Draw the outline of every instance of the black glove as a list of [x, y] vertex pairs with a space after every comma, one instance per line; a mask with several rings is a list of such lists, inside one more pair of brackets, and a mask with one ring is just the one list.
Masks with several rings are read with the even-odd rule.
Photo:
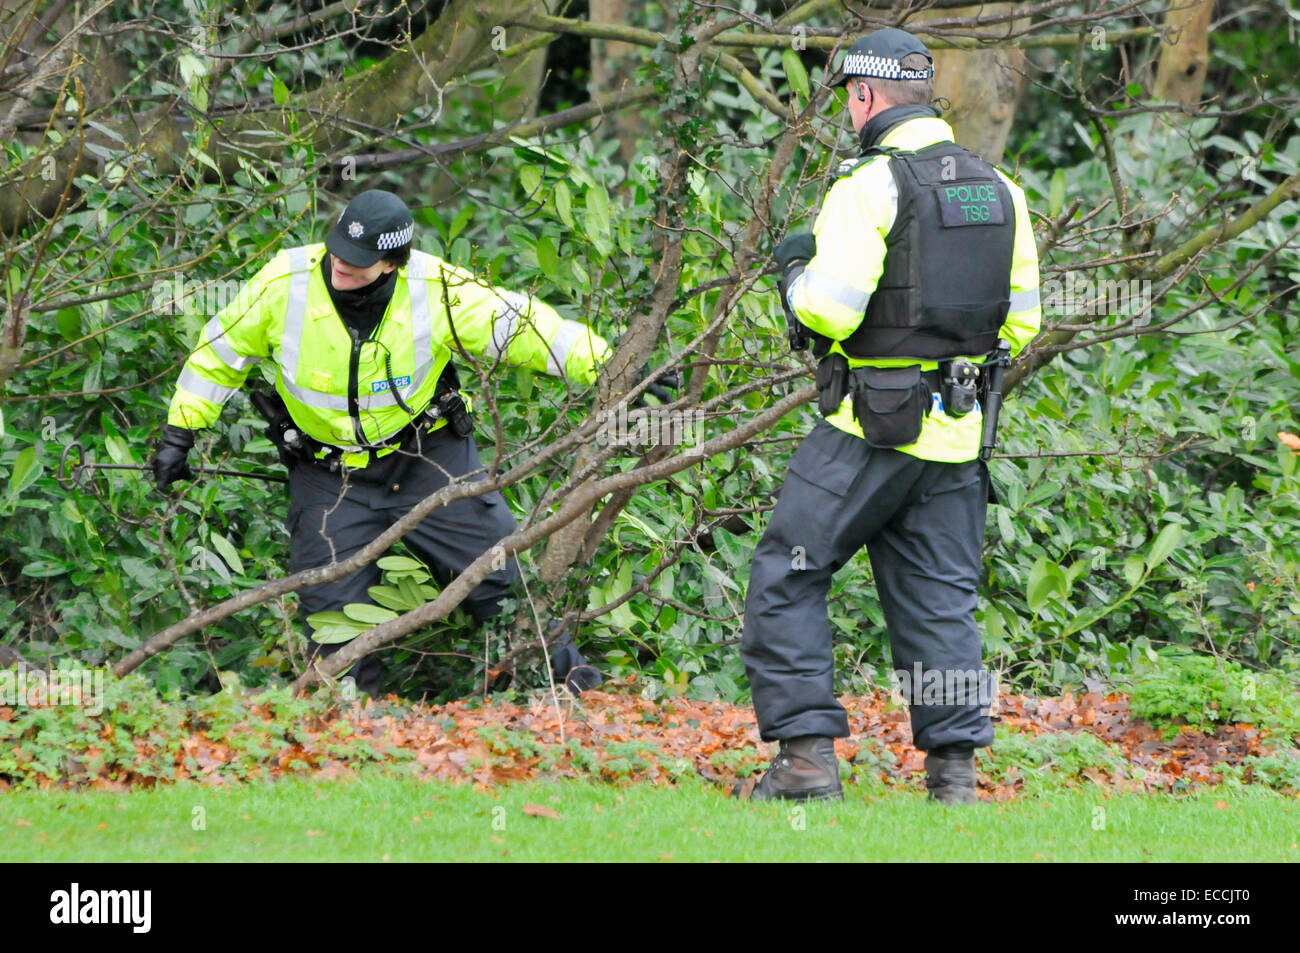
[[195, 445], [194, 431], [168, 424], [164, 429], [160, 445], [152, 462], [157, 488], [164, 491], [177, 479], [193, 479], [193, 474], [187, 462], [188, 451]]
[[802, 260], [795, 260], [790, 269], [778, 282], [778, 291], [783, 312], [786, 319], [786, 332], [791, 351], [802, 351], [808, 347], [812, 339], [812, 332], [800, 321], [788, 302], [788, 289], [793, 280], [803, 272], [806, 262]]
[[633, 407], [646, 407], [645, 396], [646, 392], [652, 395], [662, 403], [671, 403], [675, 398], [675, 394], [669, 392], [678, 390], [683, 384], [682, 375], [677, 371], [669, 371], [657, 378], [633, 403]]
[[816, 256], [816, 239], [811, 233], [803, 232], [788, 236], [775, 247], [773, 254], [776, 261], [783, 274], [788, 271], [792, 262], [800, 259], [805, 264]]
[[809, 233], [798, 233], [786, 237], [774, 250], [774, 257], [782, 273], [778, 286], [781, 306], [786, 318], [787, 337], [792, 351], [805, 350], [811, 342], [811, 332], [798, 319], [789, 305], [787, 296], [790, 285], [803, 271], [807, 264], [816, 253], [815, 237]]

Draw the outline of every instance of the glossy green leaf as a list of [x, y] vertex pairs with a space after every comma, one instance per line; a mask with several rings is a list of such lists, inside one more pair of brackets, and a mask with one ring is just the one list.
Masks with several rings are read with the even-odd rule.
[[793, 49], [785, 49], [782, 54], [782, 64], [791, 89], [799, 95], [804, 102], [808, 101], [810, 97], [810, 91], [808, 74], [798, 54]]
[[209, 537], [211, 544], [234, 572], [241, 575], [245, 572], [243, 563], [236, 549], [227, 538], [216, 532], [212, 532]]
[[391, 609], [365, 603], [350, 603], [344, 607], [343, 612], [349, 619], [370, 625], [377, 625], [391, 620], [397, 617], [397, 613]]
[[1174, 523], [1168, 523], [1158, 534], [1147, 555], [1147, 566], [1152, 569], [1164, 562], [1178, 546], [1181, 541], [1184, 531], [1181, 525]]
[[35, 446], [26, 448], [19, 453], [9, 480], [9, 497], [16, 497], [39, 476], [41, 468], [37, 457]]

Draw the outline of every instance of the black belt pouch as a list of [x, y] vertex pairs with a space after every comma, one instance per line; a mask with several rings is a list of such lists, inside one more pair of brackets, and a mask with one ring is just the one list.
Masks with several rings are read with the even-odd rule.
[[846, 358], [842, 354], [832, 353], [823, 358], [818, 365], [816, 375], [816, 385], [819, 390], [819, 408], [823, 416], [829, 416], [839, 409], [848, 391], [849, 366]]
[[921, 368], [920, 364], [901, 367], [881, 368], [865, 367], [854, 372], [853, 413], [863, 429], [867, 443], [876, 448], [895, 448], [912, 444], [919, 438], [929, 395], [921, 385]]

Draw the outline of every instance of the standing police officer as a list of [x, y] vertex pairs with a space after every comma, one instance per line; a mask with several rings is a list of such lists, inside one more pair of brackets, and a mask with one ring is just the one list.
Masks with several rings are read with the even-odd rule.
[[1035, 336], [1041, 320], [1037, 255], [1024, 193], [1008, 177], [954, 142], [952, 130], [933, 106], [933, 58], [915, 36], [887, 28], [854, 43], [841, 64], [852, 122], [860, 137], [861, 157], [842, 163], [810, 235], [791, 236], [776, 249], [792, 347], [814, 346], [824, 416], [791, 459], [789, 477], [753, 560], [741, 646], [762, 739], [780, 741], [780, 751], [751, 794], [756, 799], [842, 798], [833, 738], [849, 735], [848, 715], [832, 693], [834, 667], [826, 601], [832, 575], [866, 545], [890, 635], [893, 663], [909, 704], [915, 745], [925, 752], [929, 797], [944, 802], [977, 801], [973, 750], [993, 742], [988, 679], [981, 666], [981, 639], [975, 618], [989, 478], [981, 453], [981, 386], [990, 375], [984, 361], [1001, 338], [1015, 354]]
[[[415, 223], [403, 200], [389, 192], [370, 189], [349, 203], [322, 244], [283, 249], [249, 281], [236, 300], [207, 323], [179, 378], [154, 470], [159, 488], [191, 475], [186, 459], [197, 429], [212, 426], [255, 362], [269, 357], [276, 364], [273, 435], [290, 467], [290, 572], [297, 572], [348, 558], [395, 522], [416, 503], [454, 479], [482, 468], [451, 357], [454, 348], [591, 385], [610, 350], [605, 341], [583, 324], [562, 319], [551, 307], [526, 295], [491, 287], [464, 270], [411, 247]], [[404, 540], [444, 584], [517, 526], [500, 492], [492, 492], [435, 508]], [[380, 570], [372, 564], [344, 578], [300, 591], [303, 617], [369, 599], [367, 590], [380, 581]], [[513, 557], [471, 591], [464, 604], [479, 623], [494, 615], [519, 571]], [[372, 654], [352, 668], [358, 687], [373, 695], [378, 691], [382, 668]], [[584, 664], [570, 687], [588, 688], [600, 680], [595, 670]], [[556, 656], [575, 666], [582, 661], [570, 644]]]

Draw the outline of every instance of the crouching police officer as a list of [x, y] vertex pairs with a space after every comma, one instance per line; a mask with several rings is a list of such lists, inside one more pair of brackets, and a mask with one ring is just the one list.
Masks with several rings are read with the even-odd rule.
[[834, 667], [826, 601], [832, 575], [866, 545], [887, 624], [895, 672], [908, 702], [915, 745], [925, 752], [929, 797], [947, 803], [977, 800], [973, 749], [992, 744], [990, 681], [981, 666], [981, 638], [974, 618], [988, 493], [981, 401], [988, 407], [989, 354], [1018, 352], [1035, 336], [1041, 320], [1037, 255], [1024, 193], [1011, 179], [953, 141], [953, 132], [933, 106], [933, 60], [923, 44], [903, 30], [883, 29], [853, 44], [841, 65], [850, 114], [861, 143], [861, 156], [841, 164], [811, 234], [788, 237], [776, 250], [792, 347], [814, 346], [824, 416], [791, 459], [788, 479], [752, 563], [741, 646], [762, 739], [780, 741], [779, 753], [752, 792], [754, 799], [842, 797], [833, 739], [849, 735], [848, 715], [832, 693]]
[[[197, 429], [212, 426], [255, 362], [269, 358], [276, 364], [275, 393], [253, 395], [290, 470], [290, 572], [297, 572], [348, 558], [395, 522], [419, 500], [482, 466], [451, 357], [453, 347], [590, 385], [610, 351], [605, 341], [581, 323], [562, 319], [550, 306], [522, 294], [491, 287], [465, 271], [411, 247], [415, 223], [403, 200], [389, 192], [371, 189], [349, 203], [322, 244], [284, 249], [254, 275], [234, 303], [209, 320], [180, 376], [153, 471], [160, 489], [191, 475], [186, 459]], [[435, 508], [404, 540], [444, 584], [517, 526], [499, 492], [492, 492]], [[368, 589], [380, 581], [380, 569], [374, 563], [344, 578], [300, 591], [303, 617], [368, 600]], [[463, 603], [479, 623], [494, 615], [520, 571], [513, 557], [476, 587]], [[555, 656], [574, 670], [555, 673], [577, 690], [592, 687], [600, 678], [569, 643]], [[359, 688], [373, 695], [378, 691], [382, 667], [372, 654], [351, 669]]]

